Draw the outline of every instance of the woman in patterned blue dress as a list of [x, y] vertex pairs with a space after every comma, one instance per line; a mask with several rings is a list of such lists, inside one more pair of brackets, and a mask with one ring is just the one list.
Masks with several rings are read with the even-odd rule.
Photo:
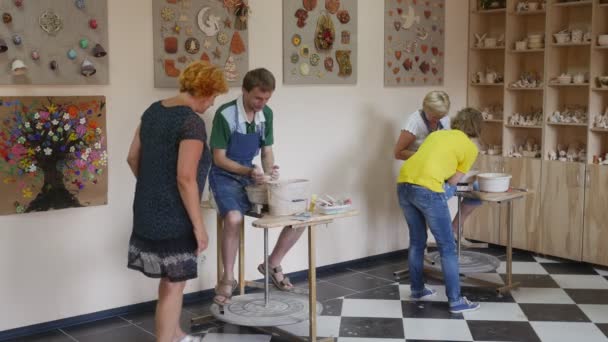
[[160, 278], [159, 293], [155, 318], [157, 342], [192, 341], [192, 337], [182, 331], [179, 324], [184, 288], [187, 280], [197, 278], [197, 255], [207, 248], [208, 238], [200, 208], [200, 200], [211, 163], [211, 157], [207, 143], [207, 135], [204, 121], [196, 114], [205, 112], [214, 102], [216, 96], [228, 91], [223, 71], [203, 61], [197, 61], [189, 65], [179, 77], [180, 91], [176, 96], [154, 103], [144, 112], [130, 148], [127, 161], [137, 180], [133, 208], [133, 231], [129, 242], [128, 267], [139, 271], [151, 278]]

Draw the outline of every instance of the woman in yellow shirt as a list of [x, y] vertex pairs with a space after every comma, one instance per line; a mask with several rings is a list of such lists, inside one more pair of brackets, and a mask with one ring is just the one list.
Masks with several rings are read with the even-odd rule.
[[459, 313], [479, 309], [479, 303], [470, 302], [460, 294], [459, 269], [456, 248], [451, 229], [451, 219], [444, 187], [445, 182], [455, 186], [470, 169], [478, 156], [478, 148], [470, 139], [479, 137], [481, 131], [482, 117], [480, 112], [471, 108], [466, 108], [458, 112], [452, 123], [452, 130], [440, 130], [429, 134], [416, 153], [405, 161], [400, 171], [397, 190], [400, 204], [409, 227], [410, 246], [408, 259], [411, 283], [411, 299], [420, 299], [434, 295], [435, 291], [424, 286], [423, 275], [424, 252], [427, 239], [427, 224], [434, 236], [441, 256], [442, 267], [451, 313]]

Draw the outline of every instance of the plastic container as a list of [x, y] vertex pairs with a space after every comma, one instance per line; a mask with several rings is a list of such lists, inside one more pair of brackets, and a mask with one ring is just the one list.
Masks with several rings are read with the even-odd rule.
[[277, 216], [293, 215], [307, 211], [310, 194], [310, 181], [303, 179], [295, 179], [293, 180], [267, 182], [268, 190], [268, 203], [270, 215]]
[[335, 206], [324, 206], [318, 205], [317, 207], [317, 211], [321, 214], [329, 215], [333, 214], [337, 214], [349, 211], [351, 209], [351, 205], [349, 204], [345, 204], [347, 205]]
[[508, 191], [510, 185], [511, 175], [503, 173], [482, 173], [477, 175], [478, 184], [481, 192], [504, 192]]

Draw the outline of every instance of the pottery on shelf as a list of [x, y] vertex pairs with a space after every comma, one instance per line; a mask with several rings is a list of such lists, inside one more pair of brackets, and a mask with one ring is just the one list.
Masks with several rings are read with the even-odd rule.
[[515, 113], [508, 118], [508, 124], [514, 126], [539, 126], [542, 124], [543, 110], [542, 108], [532, 108], [530, 112], [526, 113]]
[[586, 106], [573, 105], [571, 106], [567, 106], [564, 110], [560, 111], [556, 111], [548, 117], [548, 121], [552, 123], [580, 124], [586, 124], [588, 120], [588, 111]]
[[535, 72], [523, 72], [518, 80], [510, 84], [510, 87], [515, 88], [538, 88], [543, 86], [543, 82], [539, 74]]

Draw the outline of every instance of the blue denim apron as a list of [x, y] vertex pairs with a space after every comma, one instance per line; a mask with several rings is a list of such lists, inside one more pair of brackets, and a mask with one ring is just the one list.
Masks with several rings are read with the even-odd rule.
[[[243, 214], [249, 210], [251, 206], [244, 188], [252, 183], [251, 177], [240, 175], [224, 170], [213, 163], [209, 175], [209, 183], [218, 209], [221, 216], [225, 216], [230, 211], [237, 210]], [[252, 161], [259, 153], [264, 137], [265, 126], [263, 121], [259, 130], [254, 133], [244, 134], [239, 132], [238, 114], [238, 106], [234, 118], [236, 128], [230, 137], [226, 152], [226, 156], [233, 161], [247, 167], [253, 167]]]

